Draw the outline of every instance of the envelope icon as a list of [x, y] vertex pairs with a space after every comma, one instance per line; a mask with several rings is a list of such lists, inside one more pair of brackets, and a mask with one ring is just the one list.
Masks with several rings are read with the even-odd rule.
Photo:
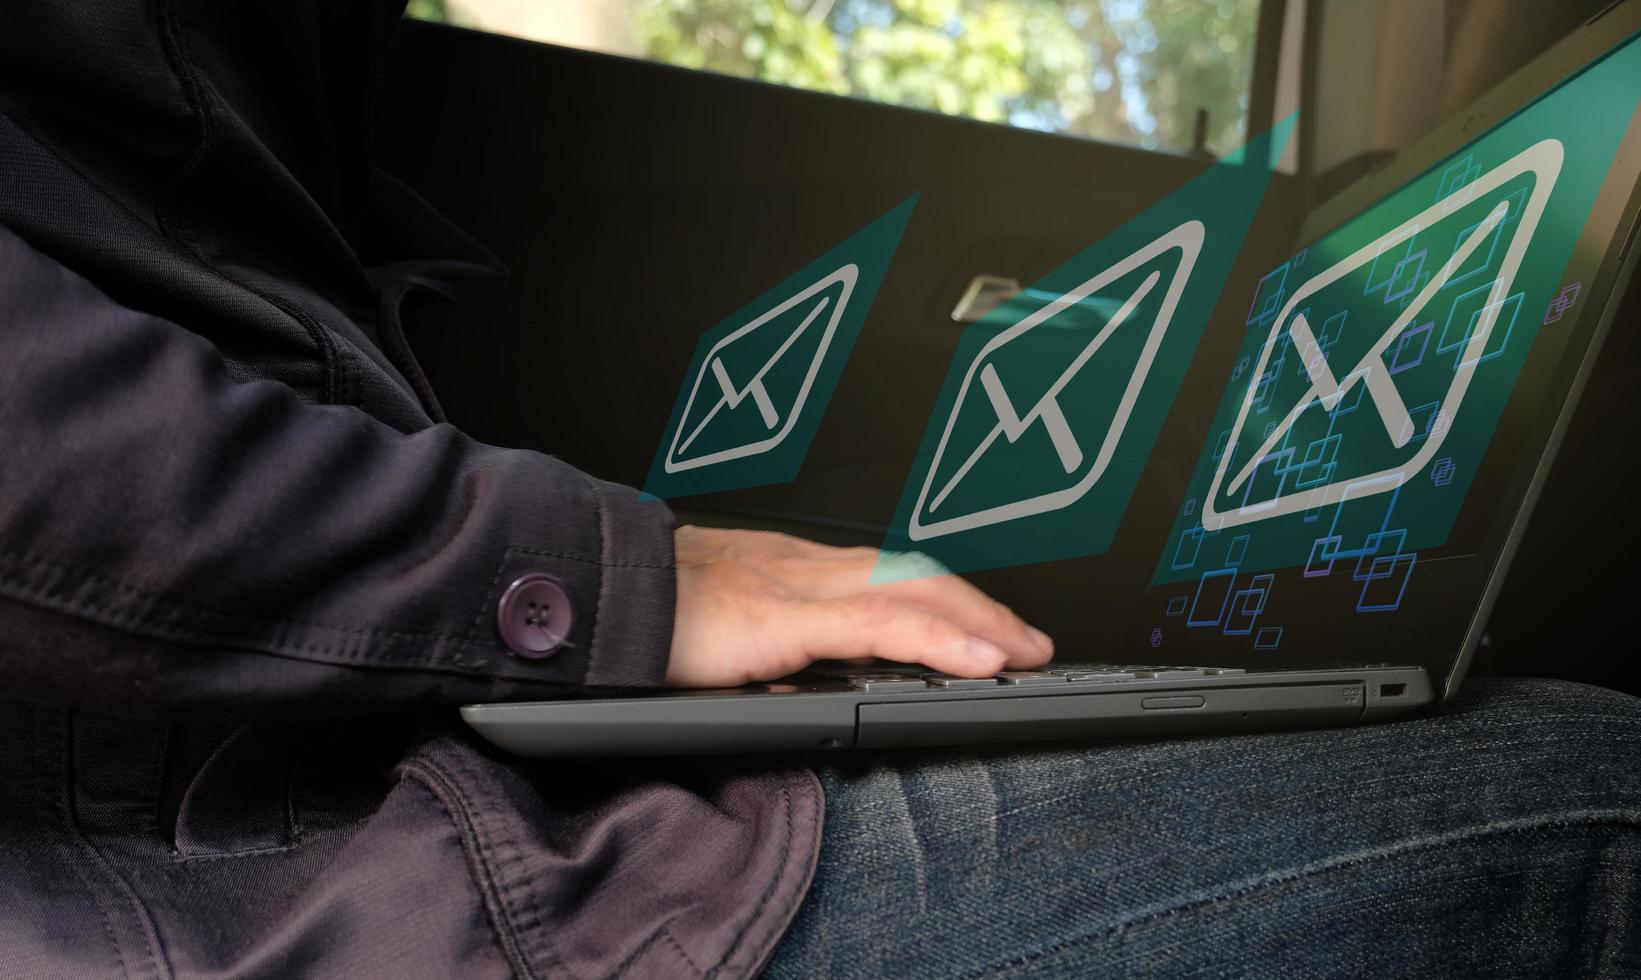
[[[1276, 315], [1227, 439], [1201, 510], [1202, 527], [1213, 530], [1284, 516], [1396, 489], [1424, 469], [1438, 454], [1485, 354], [1561, 168], [1564, 148], [1556, 139], [1541, 140], [1464, 186], [1461, 199], [1451, 195], [1433, 204], [1327, 268], [1298, 287]], [[1274, 496], [1251, 493], [1262, 466], [1278, 463], [1289, 450], [1281, 449], [1301, 417], [1315, 408], [1330, 414], [1342, 405], [1377, 415], [1385, 444], [1367, 448], [1394, 458], [1418, 444], [1392, 465], [1360, 466], [1352, 473], [1348, 458], [1329, 464], [1328, 479], [1280, 481]], [[1508, 239], [1492, 282], [1460, 287], [1476, 295], [1478, 308], [1445, 349], [1453, 352], [1451, 379], [1442, 376], [1439, 399], [1410, 407], [1399, 384], [1401, 345], [1423, 320], [1443, 318], [1437, 307], [1456, 308], [1450, 286], [1491, 266], [1492, 253]], [[1308, 313], [1321, 290], [1367, 267], [1369, 285], [1375, 285], [1371, 264], [1386, 254], [1405, 254], [1382, 285], [1386, 299], [1367, 317], [1353, 310], [1341, 329], [1375, 337], [1364, 353], [1345, 365], [1330, 363], [1328, 352], [1338, 337], [1326, 338]], [[1410, 275], [1399, 293], [1393, 281], [1415, 260], [1428, 270], [1427, 255], [1411, 250], [1415, 237], [1445, 221], [1470, 222], [1461, 206], [1473, 202], [1485, 215], [1471, 227], [1458, 226], [1451, 253], [1433, 273]], [[1272, 357], [1285, 342], [1299, 355], [1305, 390], [1274, 422], [1255, 422], [1256, 404], [1266, 410], [1270, 383], [1283, 372]], [[1532, 174], [1531, 192], [1490, 196]]]
[[[977, 352], [964, 376], [908, 521], [908, 538], [920, 541], [1066, 508], [1087, 494], [1107, 470], [1200, 253], [1206, 229], [1201, 220], [1187, 220], [1040, 307], [996, 335]], [[1092, 366], [1108, 367], [1101, 356], [1134, 358], [1121, 366], [1122, 381], [1111, 404], [1097, 414], [1066, 409], [1067, 390], [1089, 375]], [[1085, 341], [1081, 332], [1070, 342], [1053, 334], [1062, 314], [1110, 307], [1103, 291], [1126, 280], [1133, 288]], [[1002, 452], [1030, 437], [1042, 447], [1043, 463], [1022, 479]], [[957, 502], [966, 483], [982, 480], [1007, 488], [1003, 496], [978, 507]], [[1179, 250], [1178, 263], [1166, 285], [1160, 268], [1139, 276], [1148, 265], [1157, 265], [1172, 250]], [[1017, 369], [1022, 351], [1033, 351], [1038, 378], [1023, 378]], [[1113, 338], [1126, 329], [1128, 337], [1139, 331], [1144, 338], [1115, 356]], [[1159, 290], [1161, 298], [1154, 315], [1138, 313]], [[1009, 304], [987, 316], [1007, 315]]]
[[722, 338], [703, 357], [662, 464], [666, 473], [677, 473], [771, 451], [789, 435], [801, 414], [856, 285], [858, 266], [846, 263]]

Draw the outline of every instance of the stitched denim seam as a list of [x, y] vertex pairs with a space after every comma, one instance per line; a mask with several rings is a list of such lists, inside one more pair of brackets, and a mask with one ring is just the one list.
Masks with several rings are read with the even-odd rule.
[[[1641, 731], [1641, 722], [1616, 714], [1603, 716], [1576, 716], [1578, 724], [1566, 730], [1570, 736], [1586, 735], [1607, 736], [1614, 726]], [[998, 811], [994, 819], [999, 819], [1067, 800], [1086, 796], [1088, 789], [1067, 793], [1036, 800], [1011, 809]], [[1098, 784], [1099, 791], [1108, 791], [1146, 784], [1151, 781], [1152, 775], [1149, 770], [1138, 769]], [[1543, 726], [1552, 716], [1545, 716], [1532, 722], [1522, 722], [1519, 727], [1535, 733], [1541, 732]], [[1455, 765], [1444, 769], [1431, 769], [1424, 772], [1426, 776], [1448, 772], [1471, 772], [1474, 767]], [[1243, 738], [1263, 738], [1269, 736], [1246, 735], [1224, 737], [1227, 747], [1236, 746]], [[1289, 803], [1305, 798], [1305, 793], [1294, 796], [1273, 797], [1269, 803]], [[1373, 777], [1365, 777], [1356, 783], [1357, 788], [1374, 785], [1382, 781]], [[1497, 732], [1500, 726], [1512, 724], [1506, 720], [1491, 724], [1490, 730]], [[834, 757], [816, 756], [816, 763], [824, 765]], [[1427, 719], [1415, 719], [1401, 724], [1412, 726], [1420, 724]]]
[[960, 980], [997, 975], [1013, 971], [1042, 957], [1129, 932], [1163, 919], [1192, 913], [1245, 898], [1271, 888], [1289, 885], [1384, 860], [1457, 844], [1490, 843], [1496, 838], [1548, 829], [1587, 829], [1606, 825], [1641, 831], [1641, 814], [1618, 811], [1594, 811], [1582, 818], [1566, 819], [1535, 818], [1515, 823], [1487, 825], [1443, 834], [1432, 835], [1358, 852], [1352, 856], [1328, 859], [1287, 871], [1261, 876], [1240, 886], [1142, 914], [1038, 949], [963, 975]]

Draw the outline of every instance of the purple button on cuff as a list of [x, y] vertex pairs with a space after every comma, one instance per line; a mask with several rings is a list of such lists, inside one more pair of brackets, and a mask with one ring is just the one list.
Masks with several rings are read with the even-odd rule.
[[498, 603], [497, 618], [498, 628], [502, 641], [515, 655], [533, 659], [545, 658], [556, 651], [568, 637], [574, 617], [570, 596], [562, 583], [551, 575], [532, 573], [520, 577], [510, 585]]

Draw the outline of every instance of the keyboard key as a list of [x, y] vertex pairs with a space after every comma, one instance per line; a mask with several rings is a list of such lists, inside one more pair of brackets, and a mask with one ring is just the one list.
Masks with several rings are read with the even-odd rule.
[[1245, 674], [1246, 670], [1242, 668], [1218, 667], [1204, 668], [1204, 671], [1207, 676], [1217, 676], [1240, 675]]
[[883, 676], [858, 676], [850, 678], [850, 682], [856, 689], [871, 693], [918, 691], [927, 690], [928, 686], [922, 679], [902, 676], [885, 675]]
[[1172, 680], [1195, 678], [1204, 676], [1204, 670], [1192, 668], [1155, 668], [1135, 671], [1135, 676], [1139, 679]]
[[1095, 671], [1069, 671], [1065, 673], [1066, 680], [1073, 682], [1115, 682], [1135, 680], [1135, 673], [1117, 670], [1097, 670]]
[[969, 678], [937, 673], [930, 673], [923, 677], [929, 684], [939, 687], [949, 689], [991, 688], [998, 686], [998, 681], [994, 678]]
[[1066, 677], [1062, 674], [1047, 672], [1019, 671], [1004, 671], [997, 676], [1005, 685], [1022, 686], [1052, 684], [1062, 684], [1066, 682]]

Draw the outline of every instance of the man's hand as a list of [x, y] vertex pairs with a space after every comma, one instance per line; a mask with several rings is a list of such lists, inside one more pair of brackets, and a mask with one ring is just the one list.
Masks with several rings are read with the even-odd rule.
[[952, 573], [882, 584], [869, 583], [879, 552], [871, 548], [835, 548], [776, 533], [683, 527], [676, 530], [677, 613], [666, 683], [673, 686], [704, 687], [731, 686], [789, 675], [817, 660], [873, 657], [918, 664], [957, 675], [986, 676], [1005, 668], [1032, 669], [1049, 661], [1054, 649], [1048, 636], [1026, 624], [1007, 608]]

